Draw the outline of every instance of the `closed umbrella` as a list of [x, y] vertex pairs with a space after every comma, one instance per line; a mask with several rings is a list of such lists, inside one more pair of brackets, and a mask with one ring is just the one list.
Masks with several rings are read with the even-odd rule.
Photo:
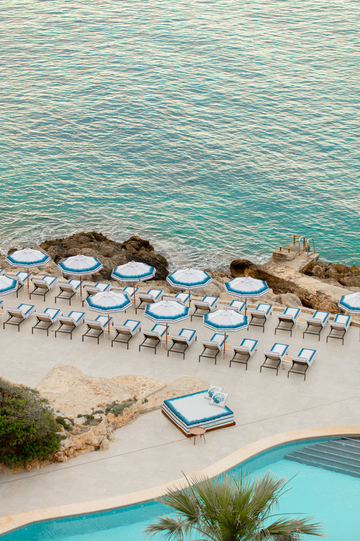
[[226, 310], [217, 310], [204, 315], [203, 320], [203, 325], [208, 328], [216, 332], [224, 332], [224, 348], [223, 353], [225, 356], [225, 341], [227, 332], [237, 332], [248, 328], [248, 320], [247, 316], [245, 316], [234, 310], [224, 309]]
[[76, 256], [71, 256], [63, 260], [58, 266], [64, 275], [78, 276], [80, 280], [80, 295], [82, 298], [82, 290], [81, 277], [94, 274], [101, 270], [103, 266], [97, 258], [80, 254]]
[[188, 319], [190, 309], [177, 301], [171, 301], [161, 301], [156, 303], [150, 304], [146, 306], [144, 316], [156, 323], [161, 323], [166, 325], [166, 345], [167, 347], [168, 325], [172, 323], [176, 323]]
[[6, 261], [11, 265], [15, 267], [27, 268], [28, 279], [27, 280], [29, 290], [29, 269], [46, 265], [50, 261], [50, 257], [41, 251], [30, 248], [25, 248], [20, 250], [15, 251], [6, 257]]
[[133, 304], [129, 298], [125, 293], [109, 291], [104, 291], [95, 294], [86, 299], [85, 302], [90, 310], [108, 316], [108, 334], [110, 334], [110, 315], [120, 312], [126, 311]]
[[176, 271], [170, 275], [166, 278], [168, 282], [172, 287], [180, 289], [184, 289], [188, 290], [189, 294], [189, 308], [190, 306], [190, 291], [194, 289], [198, 289], [203, 288], [209, 285], [212, 281], [212, 279], [207, 272], [191, 268], [184, 268]]
[[120, 266], [115, 267], [112, 272], [111, 277], [117, 280], [125, 282], [132, 282], [134, 289], [134, 305], [135, 303], [135, 284], [139, 281], [145, 281], [151, 279], [156, 274], [156, 269], [153, 267], [141, 262], [132, 261], [127, 263]]
[[269, 289], [267, 284], [265, 281], [252, 278], [253, 277], [242, 277], [236, 278], [224, 284], [225, 291], [232, 296], [238, 297], [245, 300], [245, 315], [246, 313], [246, 303], [248, 298], [258, 298], [265, 294]]

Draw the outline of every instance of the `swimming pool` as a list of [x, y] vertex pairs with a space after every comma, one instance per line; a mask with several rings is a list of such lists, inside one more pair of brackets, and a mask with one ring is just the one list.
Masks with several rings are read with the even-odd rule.
[[[311, 442], [325, 441], [330, 438], [318, 438], [279, 446], [263, 453], [230, 470], [234, 474], [239, 473], [242, 467], [243, 472], [261, 476], [270, 469], [276, 475], [290, 479], [295, 475], [290, 484], [291, 490], [281, 497], [279, 512], [302, 513], [315, 516], [317, 520], [324, 523], [328, 541], [354, 541], [359, 538], [360, 518], [358, 511], [360, 499], [360, 479], [353, 477], [292, 462], [284, 459], [284, 454], [301, 449]], [[154, 518], [167, 511], [166, 507], [156, 502], [153, 501], [108, 511], [36, 523], [1, 536], [3, 541], [43, 541], [47, 540], [80, 541], [117, 541], [125, 539], [129, 541], [140, 541], [146, 538], [141, 532]]]

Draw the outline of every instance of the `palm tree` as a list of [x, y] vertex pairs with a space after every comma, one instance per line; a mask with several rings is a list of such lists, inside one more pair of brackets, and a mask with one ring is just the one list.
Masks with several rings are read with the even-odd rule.
[[311, 522], [312, 516], [303, 518], [271, 514], [271, 510], [284, 492], [287, 483], [285, 479], [278, 479], [269, 472], [263, 477], [255, 479], [241, 475], [238, 479], [227, 474], [216, 479], [194, 477], [190, 480], [186, 479], [188, 486], [184, 488], [175, 487], [168, 489], [165, 495], [157, 500], [178, 512], [175, 516], [162, 516], [154, 523], [146, 527], [144, 531], [147, 535], [162, 533], [168, 540], [181, 541], [192, 534], [200, 534], [203, 540], [220, 541], [295, 541], [303, 539], [303, 534], [322, 536], [320, 523]]

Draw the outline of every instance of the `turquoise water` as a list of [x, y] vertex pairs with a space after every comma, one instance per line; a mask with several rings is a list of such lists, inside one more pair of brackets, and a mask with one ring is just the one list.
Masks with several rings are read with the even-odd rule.
[[293, 232], [315, 238], [316, 247], [325, 259], [359, 263], [357, 233], [360, 227], [360, 202], [359, 195], [360, 3], [352, 0], [291, 0], [271, 2], [267, 0], [182, 0], [62, 1], [2, 0], [0, 8], [0, 136], [1, 214], [0, 247], [21, 246], [80, 230], [99, 230], [119, 241], [134, 233], [151, 239], [178, 267], [188, 262], [215, 268], [241, 256], [263, 261], [277, 244], [287, 242]]
[[[280, 500], [279, 507], [273, 510], [277, 513], [292, 513], [313, 516], [315, 520], [323, 523], [327, 540], [332, 541], [355, 541], [359, 539], [360, 523], [359, 505], [360, 499], [360, 479], [345, 475], [307, 466], [282, 459], [284, 454], [303, 448], [309, 441], [285, 445], [261, 454], [240, 466], [235, 467], [230, 471], [236, 476], [242, 468], [244, 473], [262, 476], [269, 470], [279, 477], [291, 480], [288, 487], [292, 489], [285, 493]], [[111, 511], [80, 516], [35, 524], [0, 537], [5, 541], [44, 541], [50, 539], [68, 541], [146, 541], [142, 530], [157, 517], [167, 512], [167, 507], [152, 501], [143, 504], [117, 509]], [[307, 536], [309, 540], [318, 538]]]

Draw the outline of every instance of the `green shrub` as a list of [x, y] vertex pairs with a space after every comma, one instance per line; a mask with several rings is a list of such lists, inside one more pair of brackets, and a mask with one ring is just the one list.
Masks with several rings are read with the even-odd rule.
[[44, 458], [58, 450], [60, 446], [61, 436], [59, 432], [59, 427], [54, 418], [54, 414], [47, 401], [41, 397], [37, 391], [28, 387], [16, 385], [0, 378], [0, 460], [9, 466], [20, 465], [38, 458]]

